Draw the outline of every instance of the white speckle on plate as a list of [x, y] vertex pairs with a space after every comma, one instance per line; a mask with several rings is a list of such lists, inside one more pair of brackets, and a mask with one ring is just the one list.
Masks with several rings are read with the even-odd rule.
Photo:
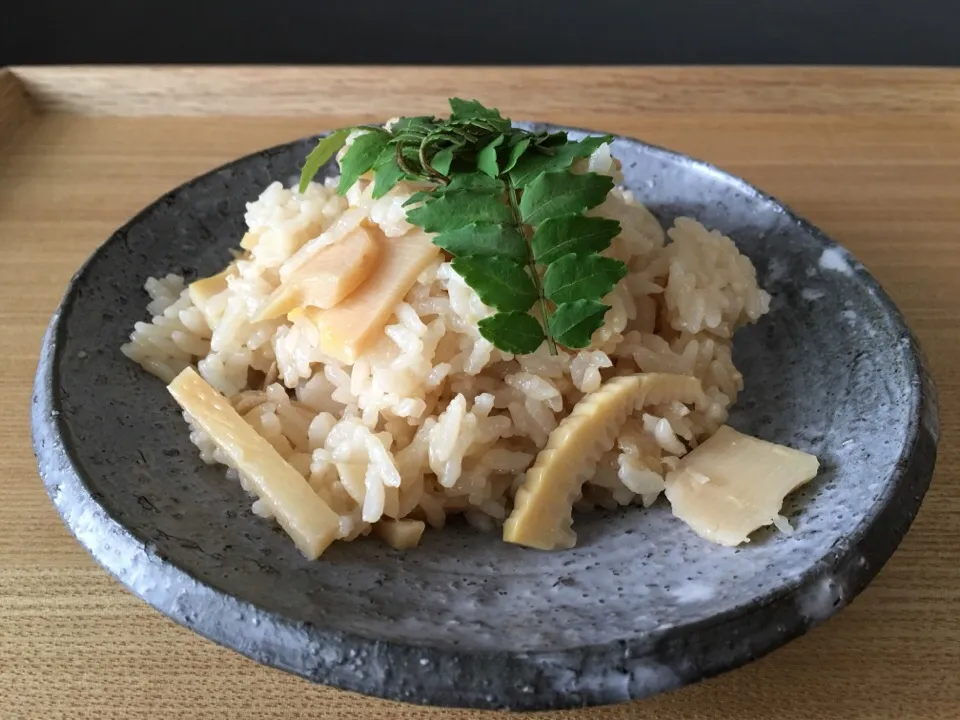
[[826, 295], [824, 291], [818, 289], [804, 288], [801, 292], [801, 297], [806, 300], [810, 301], [814, 301], [820, 299]]
[[826, 575], [816, 580], [797, 596], [797, 604], [800, 614], [814, 623], [818, 623], [830, 617], [843, 602], [846, 593], [841, 583], [832, 575]]
[[846, 252], [839, 248], [827, 248], [822, 253], [819, 261], [819, 265], [822, 269], [835, 271], [845, 275], [853, 275], [853, 270]]
[[672, 588], [671, 594], [679, 604], [690, 604], [707, 601], [713, 598], [715, 594], [714, 587], [707, 583], [692, 581]]
[[772, 258], [769, 263], [766, 278], [766, 283], [774, 283], [785, 277], [788, 273], [788, 269], [786, 265], [777, 258]]
[[851, 322], [855, 322], [857, 318], [857, 313], [853, 310], [843, 310], [841, 313], [842, 317]]

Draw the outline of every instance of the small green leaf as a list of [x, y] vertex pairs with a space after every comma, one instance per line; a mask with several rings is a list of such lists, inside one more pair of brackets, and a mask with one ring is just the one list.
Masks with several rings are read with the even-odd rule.
[[396, 135], [409, 130], [416, 132], [430, 130], [436, 123], [436, 119], [432, 116], [412, 116], [410, 117], [401, 117], [391, 126], [391, 132]]
[[497, 154], [496, 149], [503, 144], [505, 138], [502, 134], [495, 137], [481, 149], [477, 156], [477, 168], [483, 173], [492, 178], [496, 178], [500, 173], [497, 160]]
[[486, 257], [504, 257], [523, 264], [529, 259], [526, 241], [513, 225], [486, 223], [472, 223], [458, 229], [443, 233], [434, 238], [433, 243], [456, 257], [463, 256]]
[[449, 184], [445, 186], [440, 185], [429, 191], [420, 191], [413, 194], [403, 205], [404, 207], [421, 202], [429, 198], [438, 198], [448, 193], [463, 190], [473, 190], [495, 192], [499, 195], [505, 191], [505, 187], [502, 181], [479, 172], [454, 173]]
[[544, 331], [537, 319], [524, 312], [500, 312], [479, 321], [478, 326], [481, 335], [501, 350], [516, 354], [525, 354], [535, 352], [545, 338]]
[[526, 311], [538, 300], [538, 293], [530, 277], [520, 264], [502, 257], [457, 257], [451, 263], [453, 268], [477, 294], [484, 303], [501, 311]]
[[404, 172], [398, 166], [396, 160], [396, 154], [392, 146], [388, 146], [383, 149], [378, 157], [374, 167], [374, 187], [372, 195], [375, 200], [381, 198], [397, 185], [405, 176]]
[[551, 133], [544, 133], [538, 141], [537, 144], [543, 147], [556, 147], [567, 143], [568, 139], [567, 132], [562, 131]]
[[532, 151], [520, 157], [510, 172], [510, 178], [516, 187], [522, 188], [544, 172], [552, 169], [557, 170], [566, 169], [570, 163], [565, 164], [553, 155], [546, 154], [541, 151], [536, 152]]
[[579, 213], [602, 203], [613, 186], [613, 179], [608, 176], [593, 173], [575, 174], [565, 171], [545, 173], [539, 176], [526, 187], [520, 201], [520, 208], [524, 222], [535, 226], [548, 219], [574, 213]]
[[365, 173], [373, 167], [389, 140], [389, 135], [384, 132], [369, 132], [357, 137], [348, 149], [341, 161], [341, 177], [337, 192], [342, 195]]
[[589, 136], [580, 141], [572, 141], [554, 146], [542, 145], [546, 150], [528, 153], [520, 160], [511, 172], [511, 178], [517, 187], [523, 187], [534, 180], [540, 173], [567, 169], [578, 159], [589, 156], [601, 145], [612, 140], [612, 136]]
[[309, 183], [315, 176], [319, 170], [344, 144], [350, 133], [350, 129], [342, 129], [334, 132], [320, 139], [317, 145], [309, 154], [302, 169], [299, 187], [299, 193], [305, 192]]
[[571, 253], [560, 258], [548, 266], [543, 279], [543, 287], [546, 297], [558, 304], [567, 303], [582, 299], [598, 300], [608, 294], [627, 273], [627, 266], [621, 261], [594, 254], [581, 256]]
[[444, 233], [475, 222], [489, 222], [498, 223], [509, 222], [512, 218], [511, 210], [501, 199], [499, 194], [494, 191], [470, 190], [456, 190], [443, 193], [440, 197], [427, 199], [424, 204], [407, 212], [408, 221], [428, 232]]
[[406, 207], [412, 205], [422, 202], [430, 198], [439, 197], [440, 194], [433, 191], [417, 191], [410, 196], [402, 205], [402, 207]]
[[507, 136], [507, 147], [512, 147], [523, 140], [533, 141], [537, 136], [525, 130], [514, 128]]
[[493, 109], [487, 108], [475, 100], [466, 100], [454, 97], [449, 99], [449, 103], [451, 108], [451, 120], [469, 120], [476, 119], [502, 121], [504, 120], [497, 109]]
[[445, 148], [436, 153], [431, 160], [431, 164], [434, 170], [446, 176], [450, 171], [450, 167], [454, 157], [453, 151], [449, 148]]
[[382, 125], [376, 125], [362, 124], [353, 127], [352, 130], [356, 130], [358, 131], [363, 130], [375, 132], [379, 133], [390, 134]]
[[470, 173], [464, 173], [455, 175], [447, 186], [441, 190], [445, 192], [468, 189], [477, 190], [494, 190], [499, 193], [504, 191], [505, 187], [503, 181], [480, 172], [474, 172]]
[[594, 300], [582, 299], [559, 305], [549, 319], [549, 326], [552, 335], [560, 344], [572, 349], [577, 349], [589, 346], [593, 333], [603, 325], [605, 313], [610, 307], [602, 303]]
[[507, 161], [504, 166], [502, 172], [504, 173], [508, 173], [513, 169], [517, 162], [529, 147], [531, 142], [529, 137], [525, 137], [511, 146]]
[[568, 142], [563, 148], [564, 154], [569, 154], [575, 159], [588, 157], [594, 153], [601, 145], [611, 143], [614, 137], [610, 135], [604, 135], [600, 136], [588, 136], [579, 141]]
[[401, 153], [403, 157], [411, 166], [416, 167], [419, 163], [419, 146], [420, 140], [418, 139], [415, 145], [405, 144], [401, 146]]
[[611, 240], [619, 234], [621, 229], [619, 222], [611, 219], [573, 214], [547, 220], [538, 226], [530, 242], [536, 261], [546, 266], [569, 253], [584, 255], [600, 252], [610, 246]]

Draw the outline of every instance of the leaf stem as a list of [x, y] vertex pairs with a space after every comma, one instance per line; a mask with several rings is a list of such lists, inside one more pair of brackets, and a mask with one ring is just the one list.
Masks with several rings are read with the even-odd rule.
[[413, 178], [419, 177], [420, 173], [419, 173], [407, 163], [406, 159], [403, 154], [404, 144], [398, 142], [396, 146], [395, 156], [396, 162], [401, 171]]
[[504, 180], [511, 209], [517, 229], [526, 242], [528, 257], [527, 262], [531, 277], [537, 292], [541, 311], [543, 327], [550, 355], [554, 356], [558, 355], [557, 346], [549, 327], [548, 316], [548, 310], [542, 284], [537, 270], [532, 248], [526, 234], [516, 195], [516, 190], [510, 177], [506, 175]]
[[431, 163], [432, 159], [427, 157], [427, 150], [429, 146], [428, 138], [422, 141], [419, 147], [418, 152], [421, 166], [428, 176], [432, 179], [445, 185], [450, 183], [450, 179], [448, 176], [441, 173], [434, 168]]

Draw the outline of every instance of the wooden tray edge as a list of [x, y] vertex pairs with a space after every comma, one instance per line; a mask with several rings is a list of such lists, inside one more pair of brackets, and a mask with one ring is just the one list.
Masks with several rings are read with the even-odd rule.
[[18, 77], [8, 69], [0, 68], [0, 148], [12, 142], [18, 131], [36, 114], [33, 105]]
[[10, 69], [39, 109], [89, 115], [152, 116], [247, 115], [251, 116], [346, 115], [376, 119], [407, 113], [442, 112], [449, 96], [469, 94], [516, 117], [546, 119], [579, 106], [592, 114], [628, 114], [662, 112], [799, 113], [960, 112], [959, 70], [931, 68], [719, 67], [432, 67], [403, 66], [23, 66]]

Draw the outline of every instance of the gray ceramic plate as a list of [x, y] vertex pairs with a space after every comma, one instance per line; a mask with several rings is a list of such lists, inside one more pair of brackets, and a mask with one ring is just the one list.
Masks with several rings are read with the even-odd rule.
[[671, 516], [668, 506], [577, 516], [578, 548], [547, 554], [511, 545], [463, 526], [427, 534], [420, 549], [401, 554], [372, 539], [334, 546], [317, 562], [306, 562], [275, 526], [254, 516], [242, 488], [199, 460], [176, 407], [161, 383], [125, 359], [119, 351], [135, 321], [145, 319], [144, 279], [173, 271], [194, 278], [220, 270], [243, 231], [243, 206], [272, 181], [293, 182], [313, 140], [302, 140], [241, 159], [177, 188], [144, 210], [105, 243], [75, 277], [44, 341], [32, 409], [34, 442], [44, 483], [66, 524], [98, 561], [135, 593], [178, 623], [260, 662], [343, 688], [411, 702], [477, 707], [531, 709], [609, 703], [651, 695], [743, 664], [803, 633], [853, 599], [891, 555], [913, 518], [932, 474], [938, 433], [935, 393], [916, 343], [888, 296], [854, 258], [770, 197], [711, 166], [624, 137], [614, 142], [628, 184], [665, 224], [682, 213], [728, 233], [755, 262], [761, 283], [774, 297], [771, 314], [737, 336], [735, 358], [747, 384], [730, 422], [744, 431], [817, 454], [822, 464], [821, 474], [786, 506], [795, 533], [758, 533], [750, 544], [737, 550], [707, 544]]

